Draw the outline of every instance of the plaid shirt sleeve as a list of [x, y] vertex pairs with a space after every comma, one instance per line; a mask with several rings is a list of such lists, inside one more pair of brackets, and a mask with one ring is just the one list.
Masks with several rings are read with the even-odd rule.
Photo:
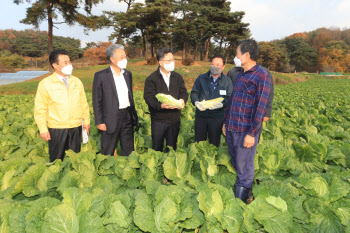
[[256, 95], [256, 103], [255, 101], [256, 110], [255, 114], [253, 118], [253, 121], [249, 130], [248, 133], [251, 136], [255, 136], [257, 132], [258, 132], [265, 113], [270, 91], [271, 86], [271, 82], [269, 77], [267, 73], [265, 72], [257, 72], [257, 74], [260, 78], [258, 83]]
[[225, 111], [223, 123], [225, 126], [227, 119], [228, 118], [230, 117], [229, 114], [232, 101], [233, 97], [233, 94], [231, 94], [231, 97], [229, 99], [226, 110]]

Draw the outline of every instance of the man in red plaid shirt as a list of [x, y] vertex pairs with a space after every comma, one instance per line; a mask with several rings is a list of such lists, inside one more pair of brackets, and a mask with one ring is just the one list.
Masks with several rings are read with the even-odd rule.
[[227, 107], [224, 120], [223, 130], [228, 146], [229, 151], [231, 158], [231, 162], [237, 173], [237, 179], [234, 189], [235, 197], [240, 199], [246, 203], [249, 189], [251, 189], [254, 177], [254, 158], [259, 136], [259, 132], [266, 109], [267, 103], [269, 97], [271, 82], [267, 72], [262, 68], [259, 65], [256, 61], [258, 57], [258, 46], [256, 40], [248, 39], [240, 42], [238, 47], [236, 57], [241, 60], [242, 67], [244, 70], [239, 73], [236, 80], [229, 104]]

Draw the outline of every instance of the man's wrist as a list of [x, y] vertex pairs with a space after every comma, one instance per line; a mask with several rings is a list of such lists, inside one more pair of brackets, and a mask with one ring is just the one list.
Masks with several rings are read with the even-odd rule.
[[255, 137], [256, 131], [252, 130], [248, 131], [247, 135], [252, 136], [250, 137]]

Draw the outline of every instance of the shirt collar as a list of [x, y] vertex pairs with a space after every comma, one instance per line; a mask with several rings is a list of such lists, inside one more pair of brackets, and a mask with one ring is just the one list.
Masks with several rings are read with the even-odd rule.
[[[113, 76], [118, 76], [117, 74], [111, 66], [110, 67], [110, 68], [112, 72]], [[121, 69], [120, 75], [119, 76], [122, 76], [124, 73], [124, 69]]]
[[214, 78], [211, 73], [210, 72], [209, 70], [209, 78], [213, 78], [213, 80], [215, 80], [215, 82], [221, 78], [222, 76], [222, 72], [218, 77]]
[[168, 73], [168, 76], [163, 72], [162, 71], [160, 67], [159, 66], [159, 70], [162, 76], [166, 78], [170, 78], [171, 72]]
[[69, 79], [69, 75], [65, 76], [62, 76], [55, 72], [56, 76], [63, 82], [64, 77], [65, 78]]
[[249, 73], [254, 72], [259, 68], [259, 64], [257, 62], [255, 66], [254, 66], [249, 70], [245, 72], [244, 71], [243, 69], [244, 74], [245, 73]]

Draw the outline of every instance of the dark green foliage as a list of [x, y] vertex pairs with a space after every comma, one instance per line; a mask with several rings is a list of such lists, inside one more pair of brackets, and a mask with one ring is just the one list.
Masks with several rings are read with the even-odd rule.
[[[26, 30], [22, 31], [10, 30], [3, 30], [5, 31], [0, 31], [0, 35], [2, 35], [0, 42], [0, 48], [2, 53], [6, 50], [17, 54], [22, 56], [35, 57], [40, 57], [46, 54], [47, 52], [48, 43], [47, 38], [48, 34], [44, 31]], [[63, 49], [67, 51], [69, 55], [71, 60], [77, 59], [82, 57], [83, 52], [80, 46], [80, 40], [71, 38], [70, 37], [54, 36], [53, 39], [53, 49]]]

